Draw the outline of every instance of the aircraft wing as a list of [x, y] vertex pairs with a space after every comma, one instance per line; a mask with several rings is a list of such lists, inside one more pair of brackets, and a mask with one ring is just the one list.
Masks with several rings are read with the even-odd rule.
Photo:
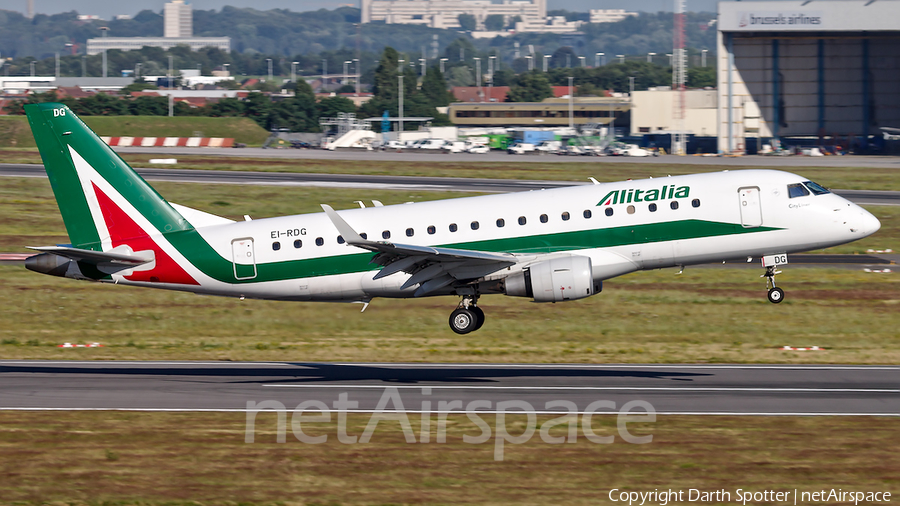
[[137, 255], [130, 255], [119, 253], [88, 250], [62, 246], [47, 246], [45, 247], [28, 247], [28, 249], [55, 254], [67, 258], [77, 261], [81, 261], [95, 265], [103, 263], [108, 263], [126, 266], [136, 266], [141, 265], [153, 260], [152, 258], [147, 258]]
[[363, 238], [330, 206], [322, 204], [323, 209], [348, 245], [357, 247], [377, 253], [370, 262], [385, 266], [373, 279], [380, 279], [399, 272], [405, 272], [413, 275], [401, 286], [401, 290], [419, 284], [415, 296], [422, 296], [455, 282], [476, 279], [518, 263], [518, 258], [512, 254], [415, 245], [396, 244], [386, 241], [373, 241]]

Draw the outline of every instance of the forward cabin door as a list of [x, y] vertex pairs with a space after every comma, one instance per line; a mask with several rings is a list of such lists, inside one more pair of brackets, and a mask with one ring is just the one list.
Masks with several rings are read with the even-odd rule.
[[758, 187], [745, 187], [739, 189], [739, 198], [741, 221], [743, 228], [749, 228], [760, 227], [762, 224], [762, 218], [760, 202], [760, 191]]
[[257, 273], [255, 259], [254, 243], [252, 238], [244, 238], [232, 240], [233, 262], [235, 279], [240, 280], [252, 279], [256, 277]]

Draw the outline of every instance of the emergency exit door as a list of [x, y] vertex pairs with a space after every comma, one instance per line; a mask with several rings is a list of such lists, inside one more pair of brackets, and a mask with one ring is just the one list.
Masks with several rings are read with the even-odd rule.
[[739, 201], [742, 226], [746, 228], [758, 227], [762, 225], [762, 219], [760, 201], [760, 191], [758, 187], [747, 187], [739, 189]]
[[254, 244], [252, 238], [244, 238], [232, 240], [234, 275], [237, 280], [242, 280], [255, 278], [257, 274], [255, 259]]

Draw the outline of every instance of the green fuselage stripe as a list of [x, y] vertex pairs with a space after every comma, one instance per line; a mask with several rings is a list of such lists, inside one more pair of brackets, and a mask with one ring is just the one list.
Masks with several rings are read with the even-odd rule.
[[[678, 221], [537, 235], [439, 245], [445, 247], [491, 252], [530, 253], [535, 254], [620, 246], [626, 245], [733, 235], [770, 231], [780, 229], [767, 227], [744, 228], [739, 224], [693, 220]], [[379, 267], [370, 263], [373, 253], [362, 253], [257, 264], [257, 277], [247, 280], [235, 280], [232, 262], [222, 258], [195, 230], [165, 234], [168, 240], [195, 266], [208, 276], [226, 283], [249, 283], [343, 274], [375, 270]]]

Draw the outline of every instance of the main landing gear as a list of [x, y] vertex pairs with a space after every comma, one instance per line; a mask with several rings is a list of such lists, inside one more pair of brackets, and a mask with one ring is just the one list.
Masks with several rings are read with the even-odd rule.
[[775, 286], [775, 275], [781, 273], [781, 271], [776, 271], [774, 265], [770, 266], [767, 266], [765, 274], [759, 276], [767, 278], [767, 287], [768, 291], [767, 296], [769, 302], [776, 304], [781, 302], [784, 298], [785, 294], [784, 290]]
[[480, 329], [485, 320], [485, 315], [481, 308], [476, 305], [477, 301], [477, 297], [470, 295], [463, 296], [458, 306], [451, 314], [449, 320], [449, 324], [452, 330], [458, 334], [466, 334]]

